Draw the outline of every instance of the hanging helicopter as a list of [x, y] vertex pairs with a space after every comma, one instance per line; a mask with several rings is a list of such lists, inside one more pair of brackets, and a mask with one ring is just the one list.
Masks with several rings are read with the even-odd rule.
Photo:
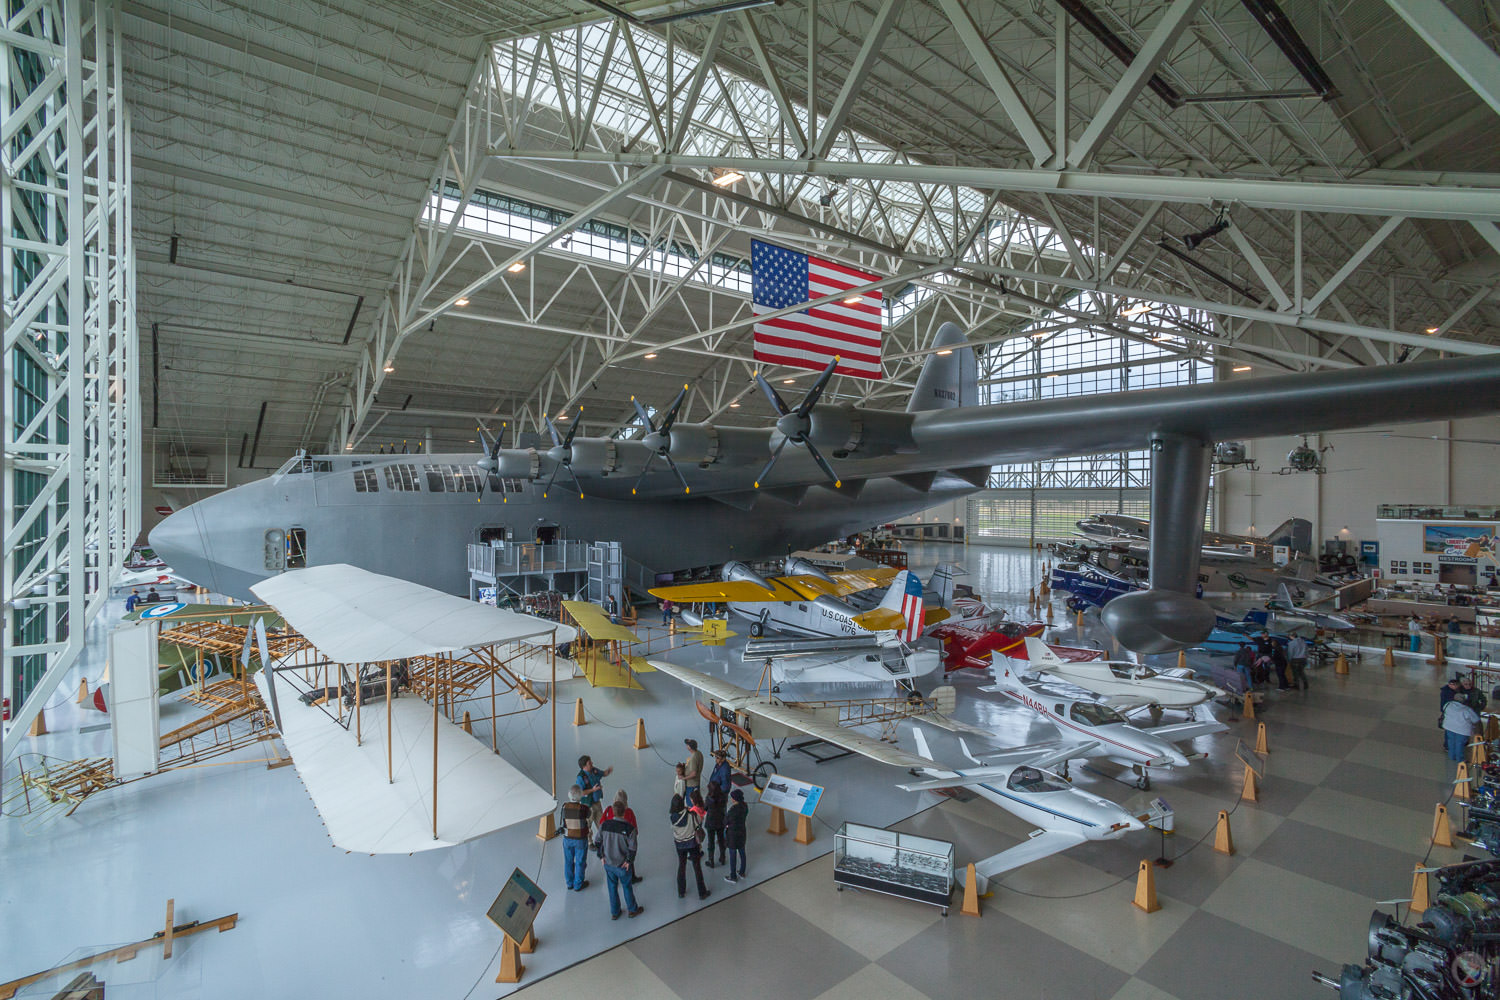
[[1306, 436], [1303, 436], [1301, 443], [1291, 449], [1286, 456], [1286, 465], [1276, 471], [1275, 475], [1288, 475], [1309, 472], [1322, 475], [1328, 472], [1323, 460], [1323, 454], [1333, 449], [1331, 444], [1316, 448], [1310, 445]]
[[1251, 472], [1258, 471], [1258, 465], [1253, 458], [1248, 456], [1245, 444], [1240, 441], [1224, 441], [1215, 444], [1213, 459], [1214, 464], [1221, 469], [1238, 468], [1243, 468]]

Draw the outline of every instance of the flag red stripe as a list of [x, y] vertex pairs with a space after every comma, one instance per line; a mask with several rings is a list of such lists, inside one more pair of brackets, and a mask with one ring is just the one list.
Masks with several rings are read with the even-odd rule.
[[859, 270], [840, 263], [809, 255], [809, 267], [817, 266], [843, 273], [859, 279], [861, 284], [881, 280], [880, 276]]
[[[827, 355], [812, 359], [774, 353], [757, 349], [754, 353], [754, 359], [759, 362], [815, 371], [819, 371], [825, 368], [832, 355]], [[880, 369], [843, 364], [842, 359], [835, 369], [835, 373], [848, 376], [864, 378], [872, 380], [881, 380], [884, 374]]]
[[839, 354], [876, 364], [881, 360], [879, 341], [872, 342], [849, 334], [838, 334], [798, 324], [787, 325], [758, 324], [755, 333], [755, 343], [767, 343], [777, 346], [798, 348]]

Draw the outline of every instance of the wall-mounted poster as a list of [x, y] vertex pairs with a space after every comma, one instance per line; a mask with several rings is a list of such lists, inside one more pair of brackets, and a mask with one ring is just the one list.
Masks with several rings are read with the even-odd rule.
[[1495, 559], [1495, 526], [1491, 524], [1467, 524], [1463, 525], [1449, 524], [1425, 524], [1423, 528], [1424, 552], [1475, 559], [1482, 558]]

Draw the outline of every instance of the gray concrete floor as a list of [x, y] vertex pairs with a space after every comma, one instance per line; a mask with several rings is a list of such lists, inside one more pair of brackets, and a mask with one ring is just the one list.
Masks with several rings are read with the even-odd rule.
[[[954, 840], [960, 864], [1017, 843], [1028, 830], [989, 806], [898, 791], [892, 770], [856, 757], [823, 764], [793, 753], [776, 762], [783, 772], [827, 787], [812, 845], [765, 834], [767, 810], [752, 808], [748, 880], [731, 887], [714, 870], [709, 901], [677, 900], [666, 804], [683, 737], [705, 735], [687, 689], [661, 673], [644, 676], [645, 691], [594, 690], [578, 679], [558, 687], [558, 784], [566, 785], [580, 752], [616, 769], [605, 788], [627, 788], [641, 823], [642, 918], [611, 922], [597, 861], [582, 894], [563, 890], [561, 848], [518, 826], [455, 848], [407, 857], [356, 857], [331, 846], [294, 770], [250, 762], [178, 772], [100, 793], [67, 819], [0, 818], [0, 981], [153, 933], [171, 896], [180, 920], [240, 913], [236, 930], [186, 939], [169, 962], [152, 953], [100, 971], [114, 997], [242, 996], [493, 997], [518, 989], [497, 983], [499, 935], [484, 911], [513, 868], [521, 867], [549, 892], [521, 988], [526, 999], [597, 993], [671, 997], [973, 997], [1011, 988], [1038, 996], [1124, 998], [1321, 995], [1307, 974], [1359, 959], [1374, 901], [1405, 896], [1450, 774], [1433, 724], [1435, 670], [1405, 657], [1389, 672], [1368, 659], [1347, 679], [1318, 671], [1308, 694], [1271, 695], [1264, 713], [1273, 748], [1260, 804], [1240, 804], [1232, 818], [1238, 854], [1230, 859], [1193, 844], [1211, 830], [1218, 809], [1235, 809], [1240, 771], [1232, 762], [1234, 738], [1255, 739], [1249, 722], [1199, 745], [1211, 758], [1141, 794], [1104, 772], [1073, 768], [1078, 783], [1133, 808], [1158, 794], [1176, 809], [1179, 831], [1166, 848], [1182, 860], [1157, 876], [1164, 909], [1148, 916], [1129, 906], [1137, 863], [1162, 851], [1155, 833], [1082, 848], [1021, 869], [1003, 879], [978, 920], [883, 896], [835, 891], [830, 875], [833, 831], [844, 820]], [[912, 549], [914, 569], [956, 560], [985, 597], [1020, 609], [1040, 574], [1040, 557], [1021, 550], [929, 544]], [[1052, 738], [1050, 727], [978, 690], [987, 679], [967, 670], [955, 676], [961, 719], [994, 728], [998, 745]], [[108, 731], [80, 732], [106, 720], [71, 707], [74, 677], [48, 707], [50, 734], [23, 749], [62, 758], [108, 753]], [[497, 733], [502, 754], [545, 787], [550, 780], [547, 712], [506, 719]], [[732, 646], [716, 651], [679, 641], [667, 656], [753, 688], [756, 679]], [[103, 668], [103, 637], [114, 607], [95, 626], [78, 673], [94, 682]], [[956, 740], [931, 730], [934, 754], [958, 759]], [[163, 704], [164, 727], [192, 713], [172, 697]], [[635, 719], [644, 718], [652, 748], [632, 749]], [[573, 703], [582, 697], [589, 723], [571, 726]], [[1434, 862], [1458, 860], [1457, 852], [1435, 851]]]

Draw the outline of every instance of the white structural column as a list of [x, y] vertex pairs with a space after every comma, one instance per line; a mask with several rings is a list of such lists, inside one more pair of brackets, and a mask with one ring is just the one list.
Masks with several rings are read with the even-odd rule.
[[1410, 28], [1430, 46], [1496, 113], [1500, 115], [1500, 56], [1463, 23], [1442, 0], [1387, 0], [1388, 5], [1404, 19]]
[[121, 100], [119, 13], [113, 2], [31, 3], [0, 31], [0, 107], [4, 162], [0, 203], [7, 235], [0, 261], [4, 297], [3, 497], [3, 690], [12, 710], [2, 756], [12, 756], [17, 740], [82, 650], [87, 625], [102, 606], [139, 530], [139, 429], [137, 424], [134, 289], [129, 201], [129, 125]]

